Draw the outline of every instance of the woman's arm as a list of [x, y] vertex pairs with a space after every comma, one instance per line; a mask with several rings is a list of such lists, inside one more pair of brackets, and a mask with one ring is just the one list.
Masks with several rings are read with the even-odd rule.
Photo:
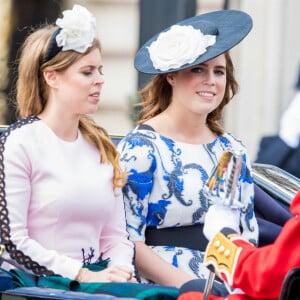
[[128, 181], [126, 185], [123, 189], [126, 214], [127, 228], [129, 232], [131, 240], [135, 241], [135, 257], [136, 265], [141, 276], [159, 284], [166, 285], [180, 286], [185, 281], [192, 279], [190, 275], [178, 269], [171, 264], [164, 260], [149, 247], [145, 243], [145, 230], [147, 226], [147, 219], [149, 203], [149, 199], [151, 194], [154, 181], [154, 175], [156, 164], [156, 157], [154, 153], [155, 149], [151, 141], [143, 137], [138, 137], [133, 134], [131, 139], [127, 137], [124, 141], [120, 143], [118, 147], [121, 153], [121, 166], [129, 172]]
[[110, 204], [115, 206], [114, 207], [112, 215], [107, 218], [106, 223], [101, 234], [100, 241], [100, 250], [103, 254], [103, 258], [110, 258], [110, 265], [124, 265], [130, 267], [133, 271], [133, 265], [134, 247], [133, 243], [129, 240], [128, 233], [126, 230], [126, 226], [124, 205], [123, 198], [121, 190], [116, 190], [115, 194], [116, 192], [115, 203]]
[[175, 267], [169, 263], [164, 260], [158, 255], [149, 247], [145, 243], [141, 242], [135, 242], [136, 256], [136, 264], [138, 269], [141, 276], [158, 284], [163, 285], [180, 287], [184, 283], [195, 278], [185, 272]]
[[[2, 243], [6, 243], [6, 251], [4, 254], [5, 259], [17, 267], [25, 269], [39, 275], [45, 275], [58, 274], [67, 277], [72, 278], [76, 277], [81, 267], [81, 262], [73, 259], [65, 255], [60, 254], [56, 251], [45, 248], [41, 244], [31, 237], [31, 228], [28, 228], [28, 216], [31, 203], [32, 191], [31, 181], [32, 177], [32, 167], [33, 163], [30, 153], [30, 148], [35, 146], [30, 144], [30, 137], [21, 135], [16, 131], [17, 136], [9, 136], [1, 149], [3, 157], [1, 171], [1, 180], [3, 185], [4, 191], [1, 195], [1, 214], [2, 226], [1, 235]], [[46, 222], [47, 216], [44, 217]]]
[[239, 180], [240, 188], [237, 192], [244, 206], [241, 210], [241, 215], [242, 237], [246, 239], [252, 243], [252, 244], [257, 245], [258, 243], [258, 226], [254, 211], [254, 185], [253, 178], [251, 173], [251, 169], [250, 160], [247, 154], [246, 149], [244, 149], [245, 154], [243, 156], [243, 165], [240, 176]]

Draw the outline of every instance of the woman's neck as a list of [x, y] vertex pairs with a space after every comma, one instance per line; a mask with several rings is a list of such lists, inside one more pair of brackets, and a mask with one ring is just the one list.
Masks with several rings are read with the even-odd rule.
[[174, 114], [170, 111], [167, 110], [149, 120], [145, 123], [153, 127], [156, 132], [162, 135], [177, 141], [193, 144], [206, 144], [212, 142], [216, 138], [216, 134], [211, 131], [208, 127], [206, 123], [206, 118], [200, 116], [196, 117], [190, 116], [185, 116], [181, 114]]
[[72, 117], [67, 115], [68, 114], [63, 114], [55, 113], [47, 111], [43, 111], [38, 117], [61, 139], [65, 141], [71, 142], [76, 140], [78, 136], [78, 134], [79, 118]]

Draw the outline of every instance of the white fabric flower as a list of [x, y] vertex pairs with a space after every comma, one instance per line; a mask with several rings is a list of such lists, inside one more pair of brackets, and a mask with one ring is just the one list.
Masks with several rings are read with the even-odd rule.
[[72, 10], [65, 10], [63, 13], [63, 18], [58, 18], [56, 21], [56, 25], [62, 29], [56, 37], [57, 46], [62, 47], [62, 51], [73, 50], [77, 52], [83, 53], [91, 46], [94, 39], [96, 35], [96, 20], [94, 16], [84, 7], [78, 4], [74, 5]]
[[186, 64], [194, 62], [199, 56], [206, 52], [207, 47], [216, 43], [216, 36], [212, 35], [205, 35], [199, 30], [190, 25], [186, 26], [174, 25], [169, 30], [160, 34], [156, 41], [152, 42], [148, 49], [154, 68], [159, 70], [164, 71], [180, 67]]

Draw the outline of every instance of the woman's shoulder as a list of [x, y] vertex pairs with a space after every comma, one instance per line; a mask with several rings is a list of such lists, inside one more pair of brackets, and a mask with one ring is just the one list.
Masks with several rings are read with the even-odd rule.
[[152, 143], [156, 140], [158, 136], [157, 134], [152, 127], [142, 124], [143, 125], [138, 125], [125, 135], [122, 139], [118, 145], [118, 147], [119, 147], [125, 144], [130, 144], [132, 147], [137, 146], [148, 145], [146, 144]]
[[226, 143], [228, 146], [234, 148], [231, 150], [243, 150], [246, 148], [244, 142], [238, 137], [232, 133], [228, 132], [225, 132], [224, 134], [219, 137], [219, 139], [222, 143]]
[[31, 137], [35, 127], [36, 127], [37, 123], [36, 121], [40, 120], [38, 117], [34, 116], [29, 116], [31, 117], [24, 118], [16, 121], [8, 126], [5, 131], [2, 132], [1, 137], [2, 142], [4, 142], [8, 140], [21, 139], [19, 138], [30, 139]]
[[39, 120], [37, 117], [29, 117], [27, 118], [21, 119], [15, 122], [8, 126], [6, 130], [1, 133], [0, 142], [1, 147], [0, 148], [1, 152], [5, 158], [15, 160], [17, 157], [23, 160], [28, 157], [28, 153], [35, 149], [35, 143], [38, 139], [35, 134], [37, 125], [41, 122], [35, 122]]

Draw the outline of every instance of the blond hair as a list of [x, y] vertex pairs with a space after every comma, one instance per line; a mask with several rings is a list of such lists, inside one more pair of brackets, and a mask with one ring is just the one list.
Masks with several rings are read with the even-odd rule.
[[[19, 62], [17, 88], [17, 100], [19, 117], [24, 118], [33, 115], [39, 115], [44, 109], [46, 105], [48, 96], [48, 86], [45, 81], [43, 75], [43, 71], [48, 70], [54, 70], [58, 72], [63, 71], [66, 69], [81, 57], [85, 55], [97, 47], [101, 52], [101, 46], [99, 40], [95, 39], [92, 46], [83, 54], [73, 51], [61, 51], [54, 57], [43, 64], [43, 61], [50, 39], [57, 27], [51, 25], [47, 25], [36, 30], [27, 37], [21, 49], [21, 54]], [[124, 186], [126, 179], [126, 174], [120, 171], [119, 164], [119, 154], [116, 148], [110, 139], [108, 134], [105, 129], [100, 126], [90, 117], [82, 115], [79, 121], [79, 128], [86, 140], [96, 147], [101, 154], [100, 159], [101, 164], [110, 162], [113, 166], [114, 171], [113, 182], [115, 188]]]

